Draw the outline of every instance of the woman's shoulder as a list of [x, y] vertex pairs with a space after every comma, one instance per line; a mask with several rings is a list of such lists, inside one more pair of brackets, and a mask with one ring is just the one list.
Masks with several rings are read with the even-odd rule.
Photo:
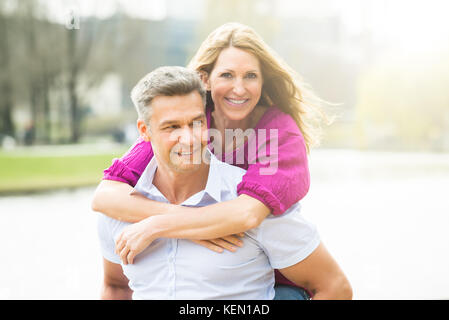
[[146, 163], [152, 158], [153, 154], [152, 145], [151, 147], [151, 142], [147, 141], [146, 141], [140, 137], [139, 137], [134, 144], [130, 147], [126, 153], [122, 158], [122, 161], [126, 164], [133, 162], [136, 163], [142, 162], [146, 162]]
[[263, 110], [263, 115], [260, 119], [256, 126], [257, 129], [277, 129], [281, 132], [301, 133], [295, 121], [292, 116], [286, 113], [276, 106], [272, 105], [273, 106], [262, 106], [260, 110]]

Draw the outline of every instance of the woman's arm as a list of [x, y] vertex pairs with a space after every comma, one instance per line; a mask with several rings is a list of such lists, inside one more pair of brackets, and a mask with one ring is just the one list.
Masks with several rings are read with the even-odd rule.
[[170, 214], [177, 214], [173, 218], [160, 221], [174, 221], [170, 226], [171, 232], [181, 235], [186, 235], [177, 238], [194, 239], [212, 239], [242, 232], [257, 227], [271, 211], [260, 201], [244, 194], [233, 200], [214, 204], [206, 207], [193, 208], [150, 200], [137, 192], [127, 184], [115, 181], [103, 180], [95, 192], [92, 204], [92, 209], [105, 214], [118, 220], [135, 223], [151, 216]]
[[177, 212], [183, 208], [181, 206], [164, 203], [148, 199], [139, 193], [134, 191], [134, 188], [125, 183], [109, 180], [103, 180], [96, 189], [91, 206], [94, 211], [100, 212], [112, 218], [123, 221], [132, 223], [140, 221], [153, 215]]
[[237, 193], [240, 195], [245, 194], [259, 200], [269, 207], [273, 215], [281, 215], [293, 205], [299, 201], [307, 194], [310, 184], [310, 178], [306, 146], [303, 136], [292, 117], [282, 112], [278, 109], [274, 107], [270, 107], [270, 109], [260, 122], [259, 127], [265, 129], [266, 135], [259, 135], [257, 139], [257, 153], [248, 153], [248, 160], [249, 164], [245, 175], [243, 176], [242, 181], [237, 187]]
[[[229, 202], [225, 202], [202, 208], [193, 208], [154, 201], [147, 198], [135, 191], [131, 184], [135, 184], [132, 178], [123, 179], [123, 173], [128, 173], [129, 176], [134, 177], [129, 173], [137, 170], [130, 170], [128, 165], [124, 165], [122, 159], [131, 158], [126, 156], [121, 159], [117, 159], [112, 167], [105, 171], [105, 178], [114, 179], [118, 180], [103, 180], [96, 189], [91, 205], [93, 210], [118, 220], [135, 223], [151, 216], [170, 214], [178, 214], [173, 219], [161, 221], [165, 227], [162, 231], [169, 233], [175, 238], [181, 238], [190, 239], [196, 243], [216, 252], [221, 252], [225, 249], [231, 251], [236, 251], [235, 246], [242, 246], [241, 241], [234, 235], [258, 226], [270, 212], [269, 208], [256, 199], [243, 195]], [[134, 239], [136, 243], [141, 243], [143, 239], [147, 240], [147, 235], [142, 228], [143, 223], [128, 228], [124, 239]], [[127, 181], [127, 183], [119, 182], [118, 179]], [[140, 165], [135, 163], [134, 167]]]
[[124, 264], [132, 263], [135, 256], [141, 252], [153, 242], [156, 238], [172, 238], [196, 240], [197, 239], [213, 239], [243, 232], [256, 227], [263, 221], [270, 211], [263, 203], [247, 195], [241, 195], [235, 199], [199, 208], [190, 208], [182, 207], [179, 212], [167, 215], [155, 215], [145, 219], [137, 223], [127, 226], [119, 237], [116, 242], [116, 252], [120, 257]]

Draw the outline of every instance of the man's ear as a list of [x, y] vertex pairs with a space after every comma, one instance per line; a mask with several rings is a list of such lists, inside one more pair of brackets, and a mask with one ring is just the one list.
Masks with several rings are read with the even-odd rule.
[[137, 127], [140, 135], [143, 139], [143, 140], [148, 142], [152, 140], [151, 139], [149, 132], [149, 129], [145, 123], [142, 119], [138, 119], [137, 122]]

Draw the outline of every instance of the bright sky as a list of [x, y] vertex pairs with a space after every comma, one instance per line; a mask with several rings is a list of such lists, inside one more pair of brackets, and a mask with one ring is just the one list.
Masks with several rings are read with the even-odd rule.
[[69, 10], [73, 10], [81, 16], [90, 16], [94, 15], [100, 18], [106, 18], [114, 14], [119, 7], [128, 14], [136, 17], [157, 20], [165, 18], [167, 14], [166, 9], [166, 0], [104, 0], [100, 1], [90, 0], [67, 0], [63, 1], [57, 0], [40, 0], [45, 3], [46, 3], [54, 19], [63, 22]]
[[[348, 33], [356, 35], [363, 30], [370, 30], [375, 40], [387, 40], [396, 46], [418, 50], [445, 46], [449, 45], [449, 20], [447, 16], [449, 9], [449, 1], [443, 0], [321, 0], [308, 1], [288, 0], [274, 0], [275, 6], [274, 12], [279, 18], [310, 17], [322, 17], [332, 15], [340, 15]], [[104, 0], [100, 1], [90, 0], [40, 0], [48, 5], [48, 10], [56, 21], [64, 22], [70, 9], [71, 9], [83, 16], [95, 15], [103, 18], [111, 16], [119, 6], [128, 14], [136, 17], [157, 20], [164, 19], [168, 15], [179, 18], [194, 17], [198, 20], [202, 18], [201, 8], [206, 0]], [[260, 5], [271, 0], [260, 0]]]
[[356, 36], [365, 30], [371, 34], [374, 41], [383, 44], [387, 44], [395, 48], [402, 49], [408, 52], [420, 52], [437, 51], [443, 48], [449, 50], [449, 20], [447, 16], [449, 12], [449, 1], [445, 0], [340, 0], [336, 1], [330, 0], [301, 1], [293, 0], [278, 0], [278, 12], [281, 17], [294, 17], [309, 16], [322, 17], [333, 15], [339, 15], [348, 34]]

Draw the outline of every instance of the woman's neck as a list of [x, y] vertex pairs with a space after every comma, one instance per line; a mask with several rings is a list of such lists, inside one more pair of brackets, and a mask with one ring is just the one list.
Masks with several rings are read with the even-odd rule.
[[226, 128], [227, 129], [240, 129], [244, 131], [247, 129], [252, 127], [252, 113], [247, 116], [246, 118], [239, 120], [232, 120], [227, 118], [217, 109], [216, 109], [212, 112], [212, 116], [214, 127], [214, 128], [218, 130], [222, 135], [224, 137]]

